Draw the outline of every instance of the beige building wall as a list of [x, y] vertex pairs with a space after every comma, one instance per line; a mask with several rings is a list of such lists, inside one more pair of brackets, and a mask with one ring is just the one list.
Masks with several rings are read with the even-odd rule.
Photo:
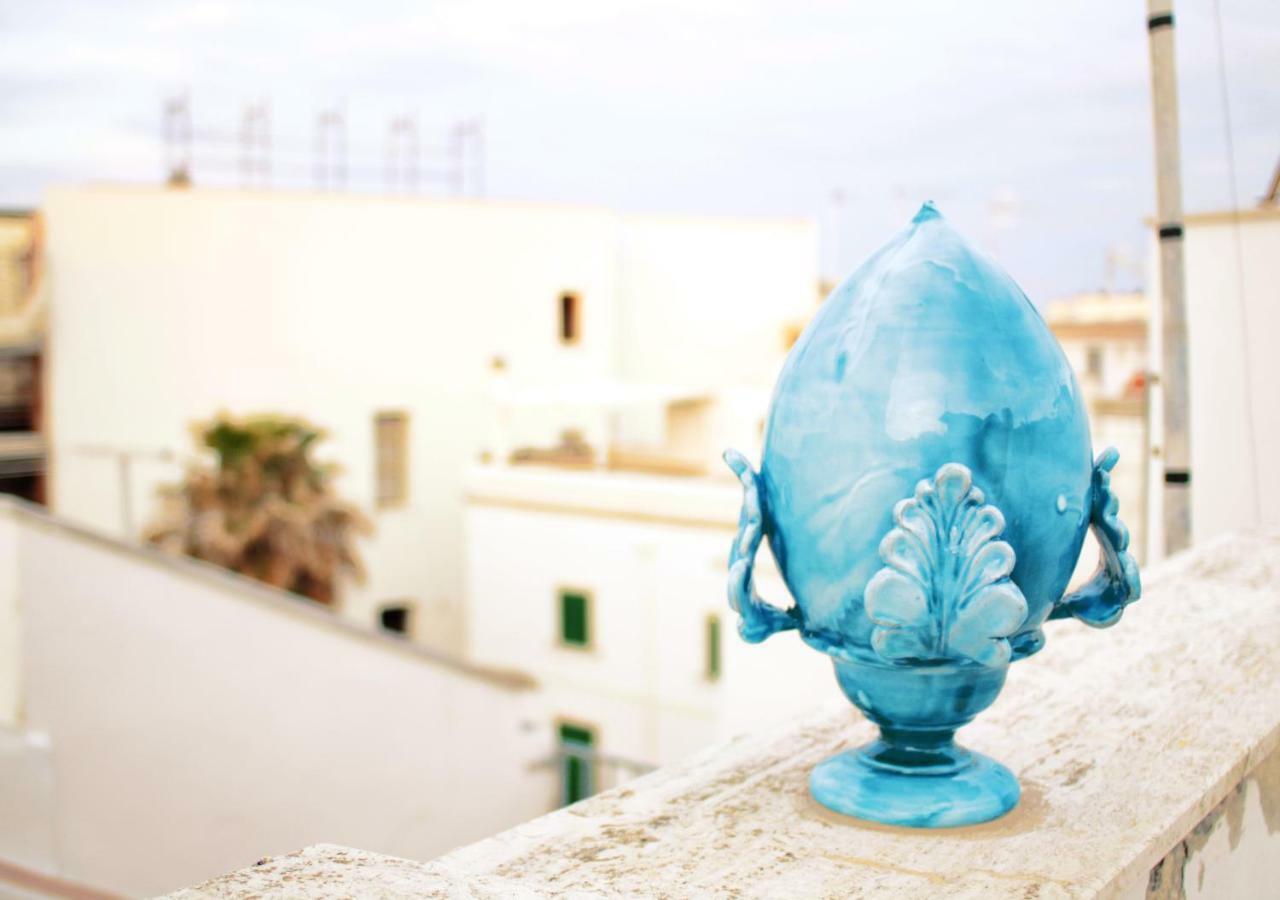
[[11, 315], [17, 312], [29, 296], [36, 281], [37, 273], [35, 264], [40, 225], [38, 217], [33, 213], [20, 212], [14, 213], [0, 212], [0, 314]]
[[788, 349], [788, 328], [814, 314], [814, 288], [817, 283], [817, 234], [812, 221], [763, 219], [705, 220], [672, 216], [627, 216], [619, 245], [619, 376], [625, 380], [719, 390], [747, 385], [769, 391]]

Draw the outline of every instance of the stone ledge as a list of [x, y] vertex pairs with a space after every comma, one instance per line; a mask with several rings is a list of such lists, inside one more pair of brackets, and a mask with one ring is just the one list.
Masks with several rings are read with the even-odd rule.
[[180, 890], [166, 896], [172, 900], [203, 900], [215, 897], [306, 897], [318, 900], [347, 900], [354, 897], [375, 897], [384, 898], [432, 896], [436, 891], [429, 865], [374, 853], [333, 845], [315, 845], [284, 857], [266, 858], [247, 868], [213, 880], [197, 887]]
[[1007, 763], [1023, 782], [1024, 798], [1013, 814], [985, 825], [937, 832], [869, 826], [827, 813], [809, 799], [805, 783], [810, 766], [838, 749], [867, 740], [874, 729], [842, 701], [835, 701], [778, 731], [743, 738], [425, 864], [327, 846], [311, 848], [171, 895], [186, 900], [247, 896], [366, 897], [428, 896], [531, 897], [567, 893], [583, 896], [1032, 897], [1143, 896], [1151, 873], [1280, 743], [1280, 535], [1220, 538], [1149, 572], [1146, 595], [1113, 630], [1098, 633], [1074, 622], [1050, 622], [1046, 649], [1015, 666], [997, 704], [962, 733], [962, 741]]

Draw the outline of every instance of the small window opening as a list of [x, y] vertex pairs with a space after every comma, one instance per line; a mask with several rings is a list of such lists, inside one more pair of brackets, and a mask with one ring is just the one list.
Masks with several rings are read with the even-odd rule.
[[380, 508], [394, 507], [404, 504], [408, 498], [408, 414], [401, 412], [380, 412], [375, 417], [376, 505]]
[[560, 641], [564, 646], [586, 649], [591, 646], [591, 596], [587, 591], [565, 589], [559, 592], [559, 623]]
[[559, 302], [559, 336], [561, 344], [570, 345], [578, 343], [580, 339], [581, 323], [580, 296], [572, 292], [565, 292], [560, 295]]
[[389, 605], [381, 608], [379, 612], [379, 621], [382, 629], [399, 634], [408, 634], [411, 626], [411, 608], [407, 605]]
[[704, 674], [707, 681], [714, 682], [720, 680], [722, 663], [721, 656], [721, 621], [719, 615], [711, 615], [706, 618], [704, 631], [705, 643], [705, 659]]
[[594, 752], [596, 737], [593, 729], [580, 725], [562, 722], [558, 727], [559, 752], [561, 775], [561, 800], [563, 805], [571, 804], [594, 794], [596, 778]]
[[1091, 345], [1086, 348], [1086, 372], [1090, 377], [1101, 379], [1104, 373], [1104, 351], [1102, 347], [1097, 345]]

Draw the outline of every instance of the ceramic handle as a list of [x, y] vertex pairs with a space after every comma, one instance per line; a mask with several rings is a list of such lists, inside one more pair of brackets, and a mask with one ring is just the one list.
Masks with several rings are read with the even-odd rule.
[[755, 560], [763, 535], [763, 513], [760, 496], [759, 477], [745, 457], [731, 448], [724, 453], [724, 460], [742, 483], [744, 493], [737, 534], [730, 553], [728, 591], [729, 604], [739, 615], [739, 631], [742, 638], [751, 643], [757, 643], [780, 631], [796, 628], [799, 624], [795, 608], [784, 610], [767, 603], [760, 598], [755, 589], [753, 572]]
[[1118, 500], [1110, 487], [1110, 472], [1119, 458], [1118, 451], [1112, 446], [1098, 455], [1093, 470], [1090, 528], [1101, 549], [1098, 567], [1091, 579], [1079, 589], [1064, 596], [1055, 607], [1050, 618], [1055, 619], [1071, 616], [1093, 627], [1108, 627], [1119, 620], [1125, 607], [1141, 597], [1141, 584], [1137, 563], [1128, 552], [1129, 532], [1118, 516]]

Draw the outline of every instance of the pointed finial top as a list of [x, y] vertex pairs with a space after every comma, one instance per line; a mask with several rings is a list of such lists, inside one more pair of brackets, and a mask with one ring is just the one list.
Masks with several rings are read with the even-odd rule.
[[934, 201], [925, 201], [914, 217], [911, 224], [919, 224], [931, 220], [941, 218], [941, 214], [933, 202]]

